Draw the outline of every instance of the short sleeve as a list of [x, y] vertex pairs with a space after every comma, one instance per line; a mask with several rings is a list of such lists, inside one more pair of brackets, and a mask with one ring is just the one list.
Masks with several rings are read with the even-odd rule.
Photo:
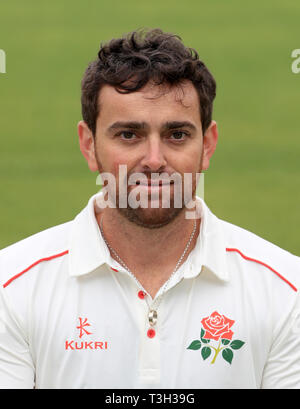
[[263, 376], [261, 387], [265, 389], [300, 389], [300, 294], [297, 294], [294, 306], [291, 312], [282, 324], [270, 350], [268, 360], [265, 366]]
[[34, 367], [25, 334], [18, 322], [17, 318], [13, 312], [8, 299], [5, 293], [5, 289], [1, 285], [0, 292], [0, 389], [34, 389]]

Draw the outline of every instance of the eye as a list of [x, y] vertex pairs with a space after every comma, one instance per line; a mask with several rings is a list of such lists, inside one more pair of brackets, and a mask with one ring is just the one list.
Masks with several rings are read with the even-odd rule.
[[183, 131], [176, 131], [172, 133], [171, 138], [171, 139], [180, 141], [185, 139], [185, 138], [187, 135], [187, 133]]
[[134, 133], [130, 131], [123, 131], [118, 134], [120, 135], [122, 139], [127, 140], [131, 140], [135, 138], [136, 137], [135, 133]]

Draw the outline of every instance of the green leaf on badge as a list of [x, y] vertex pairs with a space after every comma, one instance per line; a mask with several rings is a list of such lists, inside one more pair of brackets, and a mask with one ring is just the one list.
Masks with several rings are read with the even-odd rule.
[[240, 340], [235, 340], [231, 342], [230, 347], [235, 350], [237, 350], [241, 348], [241, 347], [246, 343]]
[[200, 338], [201, 336], [201, 341], [206, 344], [210, 342], [210, 341], [209, 339], [205, 339], [203, 338], [205, 334], [205, 330], [202, 328], [201, 327], [201, 331]]
[[201, 353], [203, 360], [206, 360], [211, 354], [211, 348], [209, 347], [203, 347], [201, 351]]
[[231, 364], [233, 357], [233, 353], [231, 349], [227, 348], [223, 350], [222, 353], [223, 358], [229, 363]]
[[228, 345], [230, 342], [231, 341], [227, 339], [223, 339], [221, 340], [223, 345]]
[[201, 344], [200, 340], [194, 340], [189, 346], [187, 349], [195, 350], [199, 350], [201, 348]]

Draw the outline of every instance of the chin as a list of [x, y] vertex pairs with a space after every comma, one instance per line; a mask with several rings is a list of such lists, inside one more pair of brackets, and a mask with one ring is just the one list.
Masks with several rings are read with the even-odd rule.
[[126, 219], [139, 226], [144, 227], [150, 229], [155, 229], [163, 227], [167, 225], [177, 218], [179, 214], [183, 211], [183, 208], [159, 208], [155, 209], [141, 208], [134, 209], [129, 207], [127, 208], [118, 208], [118, 210]]

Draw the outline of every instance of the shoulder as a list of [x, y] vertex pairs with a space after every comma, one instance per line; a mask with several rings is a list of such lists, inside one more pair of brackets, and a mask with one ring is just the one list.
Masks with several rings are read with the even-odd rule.
[[252, 267], [259, 270], [263, 274], [262, 278], [272, 276], [273, 279], [281, 279], [281, 285], [284, 281], [290, 288], [296, 292], [300, 286], [300, 258], [293, 254], [266, 240], [249, 231], [222, 220], [220, 221], [224, 235], [227, 258], [233, 263], [237, 263], [241, 266], [252, 270]]
[[68, 254], [68, 242], [69, 234], [72, 222], [68, 222], [63, 224], [55, 226], [40, 232], [0, 250], [0, 283], [1, 287], [6, 285], [18, 277], [44, 261], [50, 261], [56, 258], [62, 257]]

